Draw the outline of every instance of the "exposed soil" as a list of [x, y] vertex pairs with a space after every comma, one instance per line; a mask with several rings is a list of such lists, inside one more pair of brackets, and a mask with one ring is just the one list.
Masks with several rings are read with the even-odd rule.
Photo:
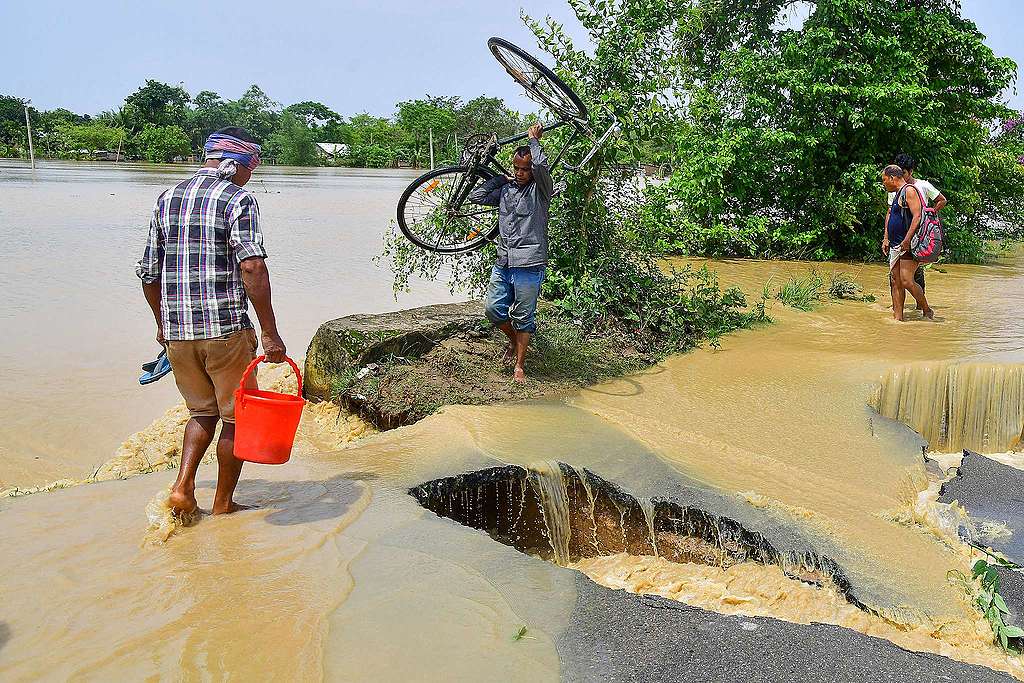
[[525, 400], [565, 393], [609, 377], [637, 371], [652, 364], [655, 359], [643, 355], [611, 338], [585, 337], [569, 323], [551, 322], [533, 339], [526, 362], [527, 381], [522, 384], [512, 381], [512, 363], [503, 360], [508, 342], [503, 334], [487, 325], [443, 340], [418, 357], [389, 357], [362, 367], [338, 396], [350, 411], [358, 413], [380, 429], [389, 429], [414, 423], [446, 405], [476, 405]]

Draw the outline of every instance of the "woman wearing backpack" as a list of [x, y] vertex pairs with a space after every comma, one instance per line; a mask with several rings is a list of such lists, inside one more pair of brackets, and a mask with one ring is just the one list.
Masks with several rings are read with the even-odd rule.
[[882, 250], [889, 260], [890, 272], [893, 282], [893, 315], [896, 320], [903, 321], [903, 308], [907, 290], [911, 293], [926, 318], [933, 319], [934, 313], [928, 304], [923, 288], [915, 282], [914, 276], [918, 266], [911, 252], [911, 238], [916, 233], [924, 212], [924, 201], [919, 189], [904, 180], [904, 169], [894, 164], [883, 169], [882, 178], [886, 190], [896, 194], [887, 212]]
[[[904, 181], [920, 189], [924, 199], [926, 207], [931, 206], [937, 212], [942, 210], [946, 205], [947, 199], [932, 183], [927, 180], [915, 177], [916, 161], [910, 154], [900, 153], [893, 162], [904, 170]], [[915, 281], [925, 290], [925, 276], [924, 269], [920, 264], [915, 274]], [[889, 200], [890, 206], [894, 198], [894, 193], [890, 193]]]

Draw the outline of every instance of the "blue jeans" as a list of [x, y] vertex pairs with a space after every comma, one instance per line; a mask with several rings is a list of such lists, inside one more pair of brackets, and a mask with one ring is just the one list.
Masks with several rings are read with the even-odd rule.
[[535, 313], [542, 283], [544, 279], [546, 270], [544, 266], [524, 267], [502, 267], [495, 265], [492, 269], [491, 277], [485, 296], [485, 312], [488, 319], [497, 326], [510, 320], [515, 331], [532, 333], [536, 331]]

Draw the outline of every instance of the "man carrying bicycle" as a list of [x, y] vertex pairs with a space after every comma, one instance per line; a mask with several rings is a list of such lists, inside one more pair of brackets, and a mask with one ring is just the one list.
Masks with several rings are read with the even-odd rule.
[[485, 298], [485, 314], [510, 340], [505, 356], [506, 363], [514, 361], [514, 381], [525, 382], [524, 359], [532, 335], [536, 330], [535, 313], [547, 263], [549, 210], [553, 187], [546, 156], [539, 142], [544, 128], [535, 123], [528, 132], [529, 144], [516, 149], [513, 158], [514, 173], [512, 177], [497, 176], [483, 183], [470, 194], [468, 202], [498, 207], [499, 238], [497, 242], [497, 261], [493, 267]]

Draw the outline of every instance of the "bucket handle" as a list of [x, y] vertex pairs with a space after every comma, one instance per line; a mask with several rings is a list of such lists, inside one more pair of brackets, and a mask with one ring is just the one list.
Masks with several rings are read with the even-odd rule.
[[[266, 358], [263, 354], [253, 359], [244, 372], [240, 381], [239, 387], [239, 391], [244, 393], [245, 389], [245, 383], [252, 372], [259, 363], [265, 361]], [[295, 362], [289, 357], [285, 355], [285, 361], [290, 364], [297, 378], [297, 396], [302, 398], [302, 376]]]

